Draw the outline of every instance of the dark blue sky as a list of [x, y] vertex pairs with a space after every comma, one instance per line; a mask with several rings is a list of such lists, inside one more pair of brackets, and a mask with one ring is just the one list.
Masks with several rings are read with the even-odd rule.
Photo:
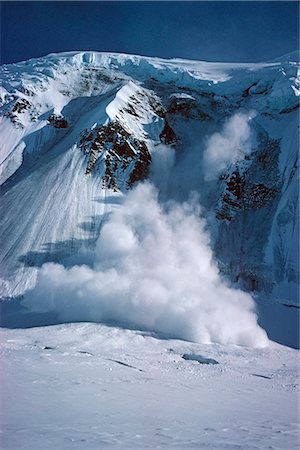
[[72, 50], [85, 50], [112, 51], [170, 58], [177, 57], [217, 61], [266, 61], [298, 49], [299, 35], [298, 21], [299, 15], [299, 2], [230, 2], [92, 2], [26, 2], [1, 2], [1, 63], [14, 62], [44, 55], [53, 52]]

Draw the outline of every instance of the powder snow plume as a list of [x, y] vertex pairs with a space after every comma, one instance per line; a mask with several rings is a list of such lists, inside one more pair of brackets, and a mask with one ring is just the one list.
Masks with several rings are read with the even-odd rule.
[[237, 112], [226, 121], [221, 131], [213, 134], [207, 141], [203, 156], [206, 173], [205, 178], [209, 180], [213, 179], [230, 164], [240, 159], [242, 159], [251, 152], [251, 130], [249, 124], [250, 120], [256, 116], [254, 112], [247, 113]]
[[200, 211], [196, 198], [192, 197], [186, 202], [182, 204], [171, 202], [161, 204], [158, 199], [158, 192], [152, 184], [148, 182], [139, 185], [126, 195], [122, 205], [112, 213], [102, 228], [101, 233], [96, 245], [92, 267], [81, 265], [66, 268], [60, 264], [49, 263], [44, 265], [40, 270], [35, 288], [26, 293], [23, 303], [31, 312], [46, 312], [55, 311], [61, 321], [95, 321], [110, 323], [163, 333], [169, 336], [204, 343], [217, 342], [259, 347], [267, 345], [268, 340], [265, 332], [258, 326], [252, 298], [244, 292], [230, 288], [220, 278], [209, 244], [209, 238], [205, 229], [205, 222], [199, 218]]

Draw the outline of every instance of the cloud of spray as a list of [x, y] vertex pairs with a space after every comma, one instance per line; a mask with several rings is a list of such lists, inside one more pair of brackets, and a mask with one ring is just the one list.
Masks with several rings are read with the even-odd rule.
[[68, 269], [61, 265], [52, 263], [44, 265], [40, 270], [35, 288], [26, 294], [23, 304], [32, 311], [39, 312], [57, 311], [61, 321], [94, 321], [114, 323], [127, 327], [132, 327], [164, 333], [169, 336], [205, 343], [218, 342], [260, 347], [266, 345], [268, 341], [266, 334], [258, 325], [252, 298], [244, 292], [230, 288], [221, 279], [213, 259], [204, 222], [199, 216], [200, 210], [195, 197], [182, 204], [172, 203], [160, 204], [157, 191], [150, 182], [139, 185], [124, 197], [124, 203], [113, 212], [103, 227], [95, 249], [95, 262], [93, 268], [83, 265]]
[[[152, 155], [151, 171], [150, 176], [152, 181], [154, 185], [159, 187], [160, 194], [167, 192], [169, 187], [170, 177], [174, 174], [175, 156], [175, 152], [173, 148], [163, 144], [160, 144], [152, 150]], [[178, 177], [176, 181], [178, 182]]]
[[250, 120], [256, 115], [253, 112], [245, 113], [238, 112], [231, 117], [224, 125], [222, 130], [211, 135], [206, 143], [206, 147], [203, 154], [203, 161], [206, 172], [205, 177], [206, 180], [211, 180], [217, 177], [219, 173], [223, 171], [230, 164], [238, 160], [244, 159], [242, 158], [251, 152], [251, 130], [249, 124]]

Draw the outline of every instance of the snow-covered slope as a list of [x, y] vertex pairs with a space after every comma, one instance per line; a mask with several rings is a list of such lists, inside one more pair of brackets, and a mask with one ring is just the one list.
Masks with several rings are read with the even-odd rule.
[[261, 300], [298, 306], [299, 263], [298, 246], [298, 179], [298, 114], [300, 78], [297, 53], [272, 62], [255, 64], [234, 64], [162, 59], [107, 53], [83, 52], [57, 54], [1, 67], [1, 113], [0, 124], [1, 146], [1, 290], [3, 298], [17, 298], [35, 286], [38, 270], [45, 262], [63, 262], [66, 267], [90, 262], [93, 257], [93, 249], [102, 227], [112, 211], [118, 208], [122, 195], [147, 177], [158, 187], [161, 200], [187, 201], [192, 190], [198, 192], [202, 216], [206, 219], [211, 239], [211, 245], [221, 273], [235, 286], [250, 292]]
[[298, 351], [269, 341], [267, 337], [294, 348], [299, 346], [298, 288], [299, 284], [298, 158], [299, 130], [298, 104], [300, 84], [298, 54], [291, 54], [272, 62], [256, 64], [227, 64], [152, 58], [106, 53], [69, 52], [1, 67], [0, 110], [1, 248], [0, 257], [1, 279], [1, 448], [8, 450], [52, 448], [68, 449], [129, 448], [189, 448], [296, 449], [298, 444]]
[[206, 345], [174, 340], [160, 340], [147, 334], [136, 331], [116, 329], [97, 324], [65, 324], [52, 327], [33, 328], [25, 330], [1, 330], [1, 365], [3, 373], [1, 377], [1, 448], [7, 450], [73, 449], [84, 450], [96, 450], [100, 448], [145, 449], [163, 448], [170, 449], [263, 449], [270, 448], [296, 450], [299, 442], [297, 369], [297, 351], [276, 344], [271, 348], [256, 350], [234, 346]]

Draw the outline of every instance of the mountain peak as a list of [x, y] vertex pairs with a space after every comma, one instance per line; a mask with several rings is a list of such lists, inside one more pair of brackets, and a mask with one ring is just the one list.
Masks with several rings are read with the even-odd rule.
[[95, 249], [95, 244], [108, 217], [140, 182], [150, 179], [159, 189], [159, 198], [176, 200], [186, 206], [192, 192], [198, 193], [202, 214], [210, 231], [212, 250], [218, 261], [218, 269], [235, 287], [281, 303], [297, 305], [298, 268], [297, 239], [297, 128], [300, 82], [297, 63], [291, 62], [292, 56], [268, 63], [215, 63], [176, 59], [167, 60], [143, 56], [83, 51], [55, 54], [1, 67], [2, 83], [0, 98], [1, 169], [3, 230], [1, 259], [2, 281], [2, 295], [15, 298], [34, 287], [42, 265], [47, 262], [71, 264], [82, 264]]

